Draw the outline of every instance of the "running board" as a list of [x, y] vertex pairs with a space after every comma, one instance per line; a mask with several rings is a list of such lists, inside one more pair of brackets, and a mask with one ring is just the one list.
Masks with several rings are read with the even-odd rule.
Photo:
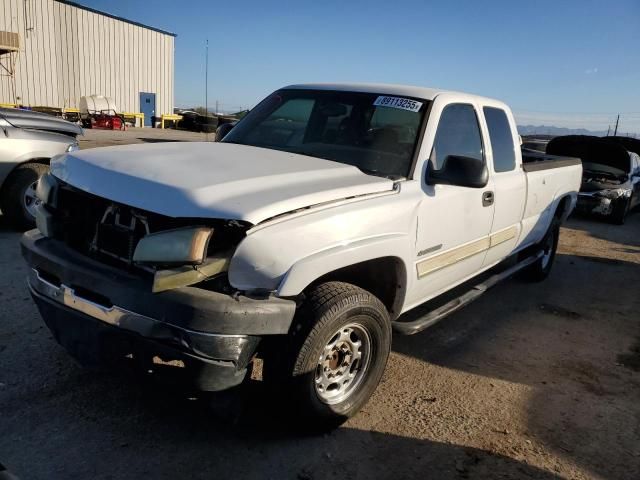
[[537, 261], [543, 256], [543, 252], [541, 251], [534, 255], [526, 258], [515, 265], [505, 270], [490, 277], [484, 281], [472, 287], [469, 291], [415, 320], [406, 322], [396, 320], [392, 322], [393, 330], [401, 334], [410, 335], [418, 333], [436, 323], [474, 301], [494, 286]]

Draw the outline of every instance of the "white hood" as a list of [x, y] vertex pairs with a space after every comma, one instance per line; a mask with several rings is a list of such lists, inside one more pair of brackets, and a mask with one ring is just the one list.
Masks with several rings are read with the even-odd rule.
[[51, 170], [53, 175], [75, 187], [103, 198], [141, 209], [173, 217], [219, 218], [243, 220], [255, 224], [274, 216], [304, 207], [348, 197], [391, 190], [394, 183], [390, 180], [365, 174], [355, 167], [312, 157], [279, 151], [226, 143], [214, 143], [170, 142], [170, 143], [144, 144], [99, 148], [68, 153], [52, 161]]

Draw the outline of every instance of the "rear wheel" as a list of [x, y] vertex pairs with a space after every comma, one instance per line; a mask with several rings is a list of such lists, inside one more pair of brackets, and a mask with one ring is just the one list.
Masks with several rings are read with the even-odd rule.
[[628, 212], [629, 213], [631, 201], [631, 198], [625, 200], [622, 202], [618, 202], [614, 205], [612, 213], [610, 218], [613, 224], [623, 225], [625, 223]]
[[3, 188], [0, 207], [2, 210], [3, 214], [11, 225], [18, 229], [27, 229], [35, 227], [35, 217], [36, 207], [40, 204], [40, 200], [36, 196], [36, 189], [37, 183], [41, 176], [45, 174], [49, 171], [49, 166], [41, 163], [27, 163], [19, 166], [12, 172], [6, 180]]
[[353, 285], [341, 282], [327, 282], [316, 287], [311, 291], [297, 315], [291, 332], [284, 342], [273, 349], [265, 360], [263, 375], [266, 382], [270, 383], [278, 396], [282, 396], [297, 416], [305, 421], [305, 426], [322, 429], [334, 428], [356, 413], [368, 400], [379, 383], [385, 368], [391, 346], [391, 324], [385, 307], [376, 297], [364, 290]]
[[532, 281], [541, 281], [547, 278], [551, 271], [555, 259], [560, 231], [560, 224], [557, 218], [554, 218], [551, 225], [542, 241], [538, 245], [538, 251], [542, 250], [542, 256], [531, 265], [524, 270], [525, 277]]

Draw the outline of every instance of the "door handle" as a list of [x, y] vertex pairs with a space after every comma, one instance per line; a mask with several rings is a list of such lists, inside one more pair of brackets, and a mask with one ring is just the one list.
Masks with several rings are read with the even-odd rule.
[[494, 202], [494, 193], [491, 191], [484, 191], [482, 195], [482, 203], [483, 207], [491, 206]]

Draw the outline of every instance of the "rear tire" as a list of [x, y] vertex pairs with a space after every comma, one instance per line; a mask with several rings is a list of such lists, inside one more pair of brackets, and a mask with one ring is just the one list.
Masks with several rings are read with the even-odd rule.
[[631, 197], [622, 203], [618, 203], [614, 206], [613, 211], [610, 218], [612, 223], [619, 225], [623, 225], [630, 210]]
[[549, 276], [555, 259], [560, 231], [560, 223], [558, 219], [554, 218], [544, 238], [538, 245], [537, 251], [542, 250], [544, 255], [523, 271], [524, 275], [527, 280], [537, 282], [545, 280]]
[[41, 163], [27, 163], [17, 166], [6, 180], [2, 191], [2, 195], [0, 199], [0, 207], [6, 219], [14, 228], [22, 230], [30, 229], [35, 227], [35, 215], [34, 208], [40, 202], [35, 196], [35, 187], [40, 177], [49, 171], [49, 166]]
[[375, 296], [356, 286], [341, 282], [326, 282], [312, 289], [296, 315], [290, 334], [281, 343], [274, 346], [265, 360], [262, 376], [289, 411], [302, 421], [305, 429], [324, 430], [335, 428], [352, 416], [367, 402], [379, 383], [385, 369], [391, 346], [391, 323], [386, 308]]

